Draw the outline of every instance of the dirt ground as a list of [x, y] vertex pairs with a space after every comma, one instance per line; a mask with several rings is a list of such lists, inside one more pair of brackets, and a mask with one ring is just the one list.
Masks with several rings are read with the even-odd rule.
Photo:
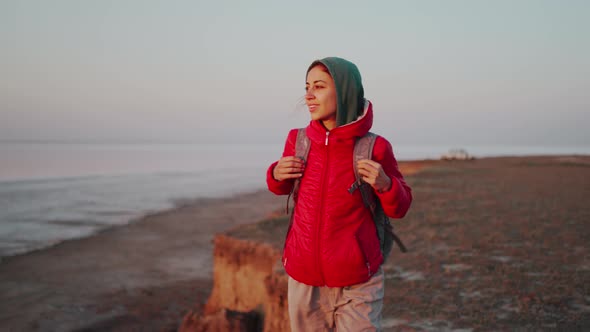
[[[465, 162], [451, 161], [434, 163], [416, 175], [405, 177], [413, 190], [414, 203], [404, 219], [392, 221], [398, 234], [410, 250], [404, 254], [395, 248], [384, 268], [386, 273], [386, 296], [384, 301], [383, 322], [384, 331], [589, 331], [590, 324], [590, 157], [527, 157], [523, 158], [491, 158]], [[283, 239], [275, 236], [286, 232], [286, 217], [275, 217], [259, 224], [238, 226], [227, 233], [232, 236], [263, 241], [282, 249]]]
[[405, 219], [396, 222], [396, 229], [410, 250], [406, 255], [396, 251], [384, 267], [387, 273], [384, 324], [390, 331], [449, 331], [461, 329], [477, 331], [589, 331], [590, 325], [590, 157], [530, 157], [526, 158], [495, 158], [464, 162], [444, 162], [408, 179], [413, 189], [414, 202], [410, 212]]

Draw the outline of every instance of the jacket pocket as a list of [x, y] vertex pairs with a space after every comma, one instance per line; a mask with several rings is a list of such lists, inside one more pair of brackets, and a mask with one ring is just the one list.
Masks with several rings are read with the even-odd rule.
[[363, 254], [369, 275], [371, 276], [377, 272], [382, 261], [382, 256], [380, 243], [376, 231], [373, 220], [367, 220], [359, 227], [355, 234], [359, 247]]
[[286, 268], [288, 256], [289, 244], [289, 236], [291, 232], [289, 230], [286, 235], [285, 238], [285, 242], [283, 247], [282, 260], [283, 266]]
[[361, 240], [358, 234], [355, 234], [355, 238], [360, 252], [362, 254], [367, 271], [368, 277], [369, 277], [373, 274], [368, 254], [367, 255], [368, 251], [366, 247]]

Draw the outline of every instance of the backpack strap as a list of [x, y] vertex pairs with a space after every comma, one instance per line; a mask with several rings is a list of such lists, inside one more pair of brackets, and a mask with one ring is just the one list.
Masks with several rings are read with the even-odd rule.
[[295, 146], [295, 156], [302, 158], [305, 162], [307, 158], [309, 153], [310, 147], [310, 140], [306, 134], [306, 129], [304, 128], [299, 128], [298, 131]]
[[374, 198], [372, 200], [370, 189], [363, 185], [364, 182], [358, 171], [357, 165], [360, 160], [367, 159], [372, 159], [372, 152], [377, 136], [376, 134], [369, 132], [367, 134], [357, 139], [354, 146], [353, 157], [353, 165], [356, 181], [352, 184], [348, 190], [351, 195], [355, 190], [360, 189], [365, 206], [371, 210], [372, 214], [374, 214], [376, 206]]
[[[295, 144], [295, 156], [303, 159], [305, 163], [308, 157], [311, 143], [306, 133], [306, 128], [299, 128], [298, 131]], [[287, 199], [286, 213], [289, 214], [289, 201], [292, 195], [294, 200], [298, 199], [297, 198], [301, 178], [296, 178], [292, 189]]]
[[372, 160], [372, 154], [375, 142], [378, 135], [370, 132], [356, 140], [353, 153], [353, 165], [356, 181], [352, 184], [348, 190], [351, 195], [355, 190], [359, 189], [365, 206], [369, 209], [373, 217], [382, 249], [385, 258], [387, 257], [391, 249], [390, 243], [385, 242], [386, 231], [399, 247], [402, 252], [407, 252], [407, 248], [393, 231], [393, 227], [384, 212], [382, 207], [371, 186], [364, 182], [358, 171], [357, 163], [361, 160], [366, 159]]

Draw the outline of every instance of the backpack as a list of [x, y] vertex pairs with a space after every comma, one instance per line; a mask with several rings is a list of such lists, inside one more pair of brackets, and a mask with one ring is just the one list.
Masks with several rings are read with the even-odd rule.
[[[359, 189], [365, 206], [369, 209], [373, 218], [376, 228], [384, 261], [386, 260], [390, 253], [394, 242], [399, 246], [401, 252], [407, 252], [406, 247], [394, 232], [388, 216], [385, 213], [380, 202], [373, 189], [369, 184], [363, 181], [357, 170], [357, 161], [364, 159], [372, 159], [373, 146], [378, 136], [373, 133], [369, 132], [365, 135], [357, 139], [354, 146], [353, 157], [352, 161], [356, 180], [348, 190], [351, 195], [355, 190]], [[310, 150], [311, 143], [305, 132], [305, 128], [299, 128], [295, 146], [295, 155], [306, 161]], [[296, 202], [300, 181], [300, 177], [294, 181], [293, 189], [291, 193]], [[293, 217], [292, 212], [289, 228], [290, 230]], [[287, 202], [287, 213], [289, 211]]]

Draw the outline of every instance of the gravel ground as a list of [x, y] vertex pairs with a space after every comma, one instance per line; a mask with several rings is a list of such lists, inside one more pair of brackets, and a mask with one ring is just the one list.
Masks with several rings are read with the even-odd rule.
[[406, 255], [396, 251], [384, 267], [387, 274], [384, 326], [387, 331], [590, 331], [590, 157], [562, 157], [491, 158], [467, 162], [442, 162], [418, 175], [406, 178], [413, 189], [414, 199], [413, 206], [404, 220], [395, 220], [396, 229], [410, 250]]

